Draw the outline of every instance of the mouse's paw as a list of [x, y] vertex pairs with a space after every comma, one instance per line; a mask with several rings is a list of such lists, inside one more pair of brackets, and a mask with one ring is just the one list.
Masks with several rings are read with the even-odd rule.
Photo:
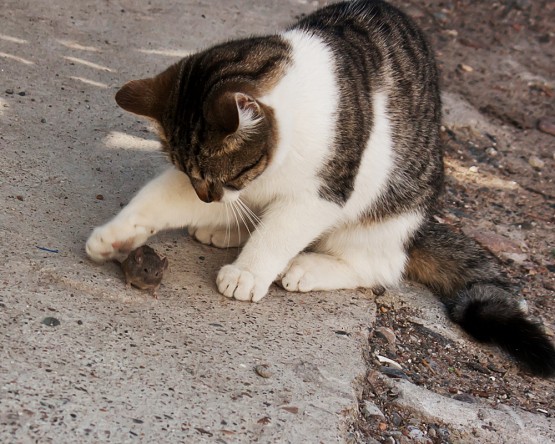
[[139, 246], [145, 243], [149, 236], [155, 233], [153, 230], [129, 220], [114, 220], [102, 226], [95, 228], [86, 243], [86, 252], [91, 259], [97, 262], [102, 262], [113, 259], [121, 260], [127, 257], [128, 253]]
[[220, 293], [227, 297], [243, 301], [249, 301], [256, 302], [262, 299], [267, 293], [271, 280], [269, 281], [258, 277], [249, 271], [239, 268], [232, 264], [221, 268], [217, 277], [217, 285]]

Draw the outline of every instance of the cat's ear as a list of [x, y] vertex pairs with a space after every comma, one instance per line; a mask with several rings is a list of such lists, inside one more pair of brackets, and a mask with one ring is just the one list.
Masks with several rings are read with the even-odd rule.
[[253, 130], [255, 126], [259, 123], [263, 116], [260, 106], [254, 98], [248, 94], [240, 92], [225, 92], [219, 96], [211, 103], [206, 111], [206, 118], [228, 134], [238, 133], [242, 134]]
[[238, 114], [238, 124], [236, 132], [242, 134], [247, 134], [253, 130], [259, 124], [263, 117], [263, 115], [260, 106], [255, 99], [247, 94], [241, 93], [235, 93], [234, 96]]
[[116, 93], [115, 100], [120, 107], [132, 113], [161, 121], [165, 109], [171, 93], [177, 82], [179, 73], [179, 65], [177, 64], [170, 67], [160, 74], [152, 78], [131, 81], [127, 83]]

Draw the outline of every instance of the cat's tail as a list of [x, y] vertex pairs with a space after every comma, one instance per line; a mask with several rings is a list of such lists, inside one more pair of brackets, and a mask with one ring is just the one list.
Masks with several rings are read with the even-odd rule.
[[406, 278], [425, 284], [446, 305], [449, 317], [478, 341], [498, 345], [516, 359], [520, 365], [526, 368], [535, 375], [545, 377], [555, 376], [555, 348], [541, 326], [528, 318], [525, 312], [525, 303], [510, 293], [508, 283], [503, 276], [495, 259], [475, 242], [466, 236], [454, 232], [445, 226], [431, 220], [421, 227], [412, 241], [408, 251], [409, 257], [406, 270]]

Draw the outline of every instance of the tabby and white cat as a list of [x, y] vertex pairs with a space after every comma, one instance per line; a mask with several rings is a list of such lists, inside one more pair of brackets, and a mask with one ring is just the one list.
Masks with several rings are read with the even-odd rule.
[[[446, 304], [450, 317], [478, 340], [499, 344], [536, 375], [555, 375], [555, 349], [540, 326], [527, 319], [516, 297], [512, 296], [495, 260], [471, 240], [433, 221], [432, 214], [442, 185], [443, 163], [439, 132], [441, 112], [437, 70], [431, 49], [420, 30], [399, 10], [379, 0], [360, 0], [332, 5], [314, 12], [281, 34], [230, 41], [187, 57], [153, 78], [128, 82], [116, 95], [117, 104], [128, 111], [151, 119], [157, 126], [162, 145], [174, 166], [147, 184], [114, 219], [93, 231], [85, 247], [90, 258], [100, 261], [123, 256], [160, 230], [187, 226], [198, 241], [222, 247], [245, 244], [236, 261], [218, 271], [217, 286], [222, 295], [245, 301], [260, 301], [276, 279], [288, 291], [334, 290], [361, 287], [392, 287], [405, 277], [425, 284]], [[245, 225], [254, 227], [248, 239]]]

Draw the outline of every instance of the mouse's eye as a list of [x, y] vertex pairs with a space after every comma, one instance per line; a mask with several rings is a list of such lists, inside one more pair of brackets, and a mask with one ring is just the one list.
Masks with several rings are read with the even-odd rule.
[[159, 272], [156, 272], [155, 275], [157, 278], [159, 276]]
[[148, 273], [148, 269], [146, 268], [145, 267], [143, 271], [146, 273]]

